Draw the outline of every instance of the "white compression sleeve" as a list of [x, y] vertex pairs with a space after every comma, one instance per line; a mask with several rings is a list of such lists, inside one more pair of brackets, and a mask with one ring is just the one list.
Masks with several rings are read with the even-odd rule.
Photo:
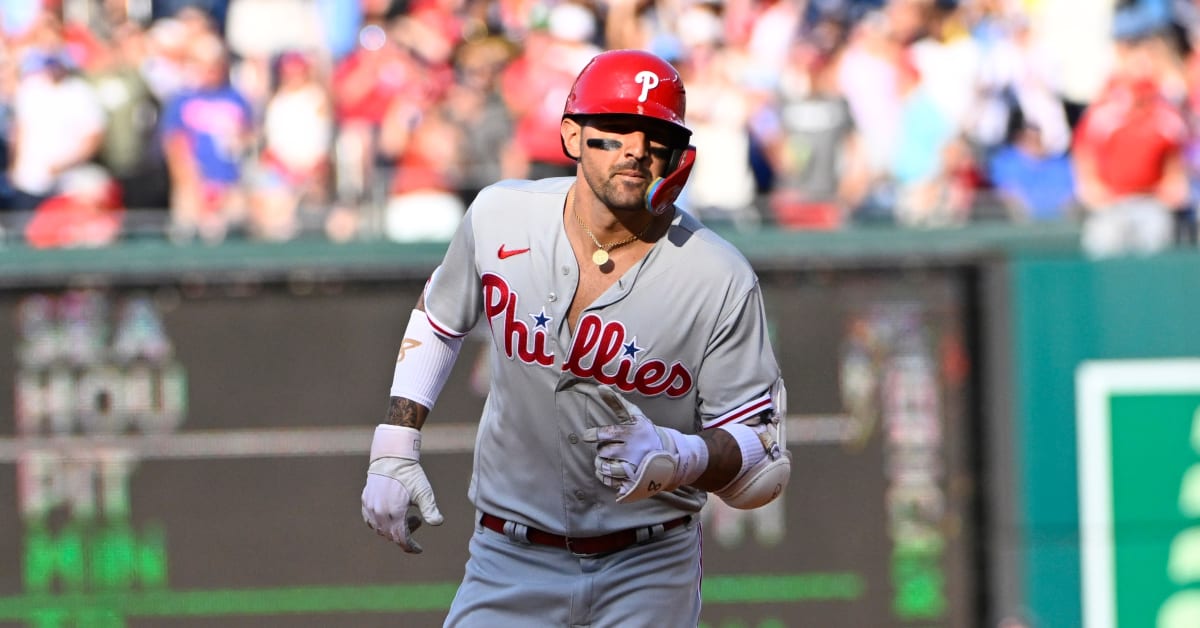
[[742, 467], [737, 477], [741, 476], [747, 470], [760, 463], [766, 455], [763, 442], [756, 431], [747, 425], [740, 423], [732, 423], [720, 427], [732, 436], [738, 444], [742, 458]]
[[414, 309], [406, 330], [397, 359], [391, 390], [391, 396], [407, 398], [431, 409], [449, 376], [462, 344], [462, 338], [448, 338], [438, 335], [430, 324], [425, 312]]

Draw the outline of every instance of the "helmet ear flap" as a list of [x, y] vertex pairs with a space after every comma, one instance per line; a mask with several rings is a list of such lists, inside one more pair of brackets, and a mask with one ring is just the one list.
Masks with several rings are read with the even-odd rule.
[[666, 176], [656, 179], [648, 188], [646, 194], [646, 210], [655, 215], [661, 215], [671, 208], [683, 189], [694, 165], [696, 153], [696, 148], [690, 145], [677, 152], [674, 166]]

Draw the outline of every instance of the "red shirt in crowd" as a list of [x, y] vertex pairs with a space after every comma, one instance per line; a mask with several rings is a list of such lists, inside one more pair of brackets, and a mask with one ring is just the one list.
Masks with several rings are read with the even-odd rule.
[[1097, 177], [1111, 193], [1119, 196], [1152, 193], [1162, 180], [1168, 160], [1180, 154], [1187, 137], [1187, 125], [1180, 112], [1160, 95], [1157, 85], [1145, 80], [1112, 85], [1085, 113], [1076, 131], [1074, 149], [1091, 155]]
[[502, 74], [502, 89], [515, 116], [514, 141], [531, 161], [567, 165], [575, 163], [563, 153], [560, 134], [563, 105], [574, 83], [575, 75], [563, 70], [552, 57], [554, 48], [532, 37], [526, 53], [512, 62]]
[[360, 47], [343, 59], [335, 69], [332, 78], [336, 117], [339, 122], [356, 121], [379, 125], [387, 114], [394, 98], [401, 97], [417, 102], [428, 102], [437, 98], [453, 82], [453, 70], [449, 67], [425, 65], [392, 43], [385, 43], [382, 48], [375, 50]]

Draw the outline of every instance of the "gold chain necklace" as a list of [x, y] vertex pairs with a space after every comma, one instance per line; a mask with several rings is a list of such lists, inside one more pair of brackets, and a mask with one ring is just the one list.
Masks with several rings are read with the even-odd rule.
[[630, 236], [626, 238], [606, 245], [602, 244], [580, 217], [577, 210], [577, 196], [572, 201], [572, 208], [573, 214], [577, 222], [593, 242], [597, 249], [592, 256], [592, 261], [598, 266], [604, 266], [610, 259], [610, 252], [615, 249], [633, 242], [639, 239], [646, 233], [654, 220], [649, 221], [642, 229], [639, 233]]

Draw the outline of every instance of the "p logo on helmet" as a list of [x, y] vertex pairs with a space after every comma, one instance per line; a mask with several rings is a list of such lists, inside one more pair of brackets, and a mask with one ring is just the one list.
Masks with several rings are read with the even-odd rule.
[[652, 183], [647, 191], [646, 209], [658, 215], [670, 209], [684, 186], [694, 163], [695, 148], [687, 144], [692, 132], [684, 124], [686, 104], [685, 90], [679, 73], [672, 65], [655, 55], [641, 50], [607, 50], [595, 56], [578, 75], [565, 103], [563, 118], [605, 115], [629, 115], [650, 118], [666, 123], [679, 132], [680, 142], [669, 170], [663, 178]]
[[660, 80], [658, 76], [652, 72], [644, 70], [635, 74], [634, 81], [642, 85], [642, 90], [637, 102], [646, 102], [650, 91], [659, 85]]

